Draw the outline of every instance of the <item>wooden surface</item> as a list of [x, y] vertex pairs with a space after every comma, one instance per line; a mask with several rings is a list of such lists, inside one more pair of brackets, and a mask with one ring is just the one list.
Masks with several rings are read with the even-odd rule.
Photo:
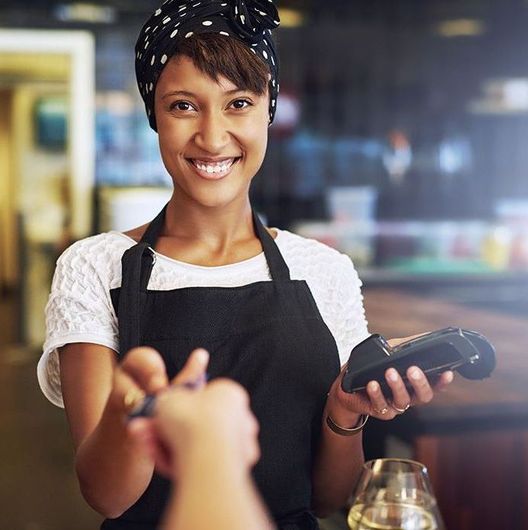
[[386, 432], [406, 440], [412, 449], [412, 457], [426, 465], [447, 530], [528, 530], [528, 503], [526, 499], [528, 487], [528, 322], [524, 319], [470, 308], [451, 303], [384, 289], [365, 291], [365, 304], [370, 331], [380, 333], [388, 337], [405, 336], [449, 326], [454, 326], [480, 331], [495, 345], [497, 352], [497, 367], [491, 378], [476, 382], [457, 377], [447, 392], [435, 396], [434, 401], [426, 406], [413, 408], [392, 422], [383, 422]]
[[365, 291], [365, 305], [370, 333], [380, 333], [388, 338], [410, 335], [450, 326], [460, 327], [477, 331], [485, 335], [496, 348], [497, 366], [491, 378], [481, 381], [469, 381], [457, 375], [448, 392], [437, 395], [430, 405], [413, 410], [413, 414], [423, 422], [432, 423], [436, 421], [497, 419], [501, 421], [516, 420], [528, 421], [528, 321], [524, 319], [477, 309], [435, 299], [429, 299], [399, 291], [381, 289]]
[[413, 442], [414, 459], [424, 463], [428, 469], [432, 484], [447, 530], [528, 530], [528, 505], [526, 501], [528, 488], [528, 431], [520, 429], [477, 430], [460, 433], [455, 431], [451, 434], [418, 436]]

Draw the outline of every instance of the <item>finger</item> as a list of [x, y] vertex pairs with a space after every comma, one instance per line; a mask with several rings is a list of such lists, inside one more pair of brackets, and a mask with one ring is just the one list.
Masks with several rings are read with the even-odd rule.
[[141, 388], [147, 393], [155, 393], [167, 386], [168, 382], [164, 361], [161, 356], [156, 350], [146, 347], [133, 348], [128, 352], [120, 366], [120, 369], [128, 374], [136, 383]]
[[136, 444], [144, 449], [145, 453], [154, 458], [155, 454], [155, 446], [157, 442], [157, 438], [154, 426], [152, 420], [145, 418], [135, 418], [127, 423], [127, 431], [128, 433]]
[[157, 472], [168, 478], [172, 475], [172, 460], [171, 453], [165, 445], [160, 437], [153, 419], [143, 418], [136, 418], [127, 423], [127, 430], [130, 435], [136, 444], [142, 448], [144, 452], [152, 461]]
[[113, 386], [112, 391], [109, 397], [109, 400], [117, 410], [121, 410], [125, 415], [138, 403], [145, 397], [145, 392], [130, 375], [118, 366], [114, 371], [113, 378]]
[[407, 371], [407, 377], [413, 388], [415, 396], [415, 401], [422, 404], [430, 402], [432, 400], [434, 393], [425, 375], [421, 369], [416, 366], [411, 366]]
[[169, 479], [172, 478], [174, 472], [173, 457], [170, 451], [159, 441], [154, 448], [154, 455], [155, 469], [157, 473]]
[[369, 397], [371, 405], [371, 410], [370, 414], [380, 419], [390, 419], [394, 418], [395, 414], [394, 410], [390, 408], [378, 382], [374, 381], [370, 381], [367, 386], [367, 394]]
[[450, 371], [445, 371], [447, 372], [442, 373], [438, 381], [434, 387], [434, 391], [438, 391], [442, 392], [446, 390], [449, 385], [453, 382], [454, 378], [454, 372]]
[[387, 383], [391, 390], [393, 396], [390, 404], [396, 412], [401, 413], [400, 411], [405, 409], [409, 406], [411, 399], [403, 380], [395, 368], [391, 368], [387, 370], [385, 375]]
[[204, 386], [206, 382], [206, 371], [209, 360], [209, 354], [204, 348], [197, 348], [190, 355], [181, 371], [172, 379], [171, 384], [175, 385], [189, 383], [198, 383], [198, 387], [200, 388]]
[[371, 409], [371, 405], [369, 397], [367, 393], [363, 391], [349, 393], [344, 391], [341, 385], [343, 377], [347, 368], [344, 364], [338, 377], [334, 381], [327, 396], [327, 404], [339, 407], [358, 414], [370, 414]]
[[249, 467], [253, 467], [260, 459], [261, 454], [260, 451], [260, 446], [256, 440], [251, 440], [247, 446], [246, 457], [246, 461]]
[[252, 413], [248, 410], [248, 420], [246, 426], [247, 430], [246, 437], [246, 458], [249, 466], [253, 466], [257, 463], [260, 458], [260, 448], [258, 440], [258, 434], [260, 429], [258, 421]]
[[224, 378], [217, 378], [208, 385], [208, 392], [216, 395], [220, 399], [229, 401], [232, 407], [237, 407], [244, 408], [249, 411], [249, 406], [250, 400], [248, 392], [238, 383], [230, 379]]

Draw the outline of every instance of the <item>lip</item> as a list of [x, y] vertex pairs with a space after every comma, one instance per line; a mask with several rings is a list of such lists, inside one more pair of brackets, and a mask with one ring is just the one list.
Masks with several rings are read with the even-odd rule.
[[[236, 157], [220, 157], [216, 158], [206, 157], [192, 157], [186, 158], [186, 161], [195, 174], [202, 178], [206, 180], [213, 181], [221, 180], [231, 174], [232, 170], [242, 157], [238, 156]], [[226, 172], [214, 173], [210, 173], [206, 171], [201, 170], [194, 165], [193, 160], [198, 160], [204, 162], [213, 163], [217, 163], [229, 160], [233, 160], [233, 162], [229, 168]]]
[[190, 156], [185, 158], [188, 160], [198, 160], [211, 163], [217, 163], [222, 162], [228, 160], [236, 159], [240, 158], [240, 155], [235, 155], [231, 156], [216, 157], [198, 156]]

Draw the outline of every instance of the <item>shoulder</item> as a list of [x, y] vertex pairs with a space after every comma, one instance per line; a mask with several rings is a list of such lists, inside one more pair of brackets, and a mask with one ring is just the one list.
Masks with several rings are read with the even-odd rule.
[[[140, 241], [148, 227], [150, 223], [147, 223], [140, 226], [124, 232], [120, 235], [123, 235], [129, 238], [134, 240], [136, 243]], [[112, 233], [116, 234], [116, 231]]]
[[125, 250], [136, 243], [131, 238], [119, 232], [105, 232], [96, 235], [84, 238], [75, 242], [66, 249], [59, 258], [58, 262], [66, 262], [75, 260], [77, 258], [89, 258], [93, 261], [101, 260], [102, 257], [116, 256], [121, 257]]
[[294, 276], [318, 276], [338, 280], [343, 277], [358, 276], [352, 262], [348, 256], [329, 246], [317, 240], [303, 237], [285, 230], [278, 230], [277, 244], [279, 247]]
[[55, 274], [55, 280], [80, 275], [92, 278], [95, 276], [101, 276], [112, 277], [117, 265], [120, 271], [120, 261], [123, 254], [128, 248], [134, 245], [134, 241], [128, 237], [118, 232], [106, 232], [79, 240], [66, 249], [58, 259]]
[[296, 235], [286, 231], [279, 231], [277, 243], [290, 269], [292, 279], [305, 280], [311, 292], [323, 319], [335, 339], [342, 365], [346, 362], [353, 346], [368, 336], [368, 331], [363, 304], [363, 298], [361, 290], [362, 283], [350, 258], [346, 255], [318, 241]]

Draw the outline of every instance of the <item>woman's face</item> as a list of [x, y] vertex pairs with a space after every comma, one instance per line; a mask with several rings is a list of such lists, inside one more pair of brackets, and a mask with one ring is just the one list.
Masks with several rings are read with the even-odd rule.
[[223, 206], [238, 200], [246, 201], [250, 183], [263, 161], [267, 145], [269, 96], [267, 92], [260, 96], [246, 90], [241, 90], [223, 76], [216, 82], [197, 69], [187, 56], [177, 56], [167, 63], [158, 81], [155, 94], [155, 109], [161, 155], [166, 168], [171, 176], [177, 193], [190, 200], [209, 207]]

